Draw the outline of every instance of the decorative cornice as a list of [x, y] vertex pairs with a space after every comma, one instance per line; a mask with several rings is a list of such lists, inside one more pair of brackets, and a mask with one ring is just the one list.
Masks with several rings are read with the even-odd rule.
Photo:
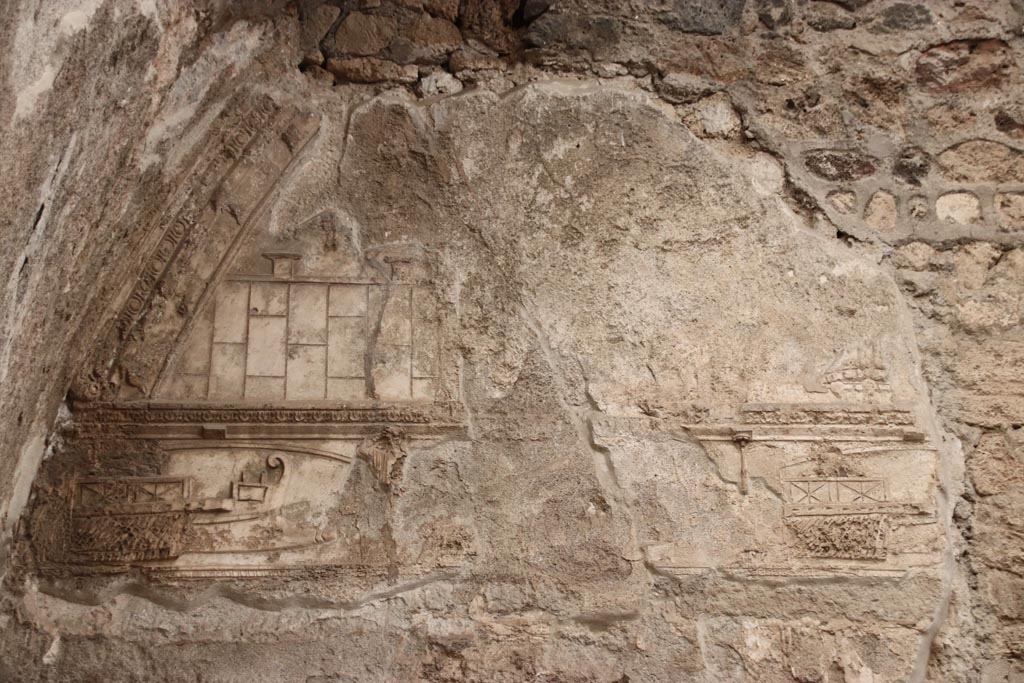
[[116, 425], [137, 424], [411, 424], [415, 425], [456, 423], [456, 403], [445, 403], [413, 405], [399, 404], [348, 406], [307, 404], [290, 407], [273, 406], [217, 405], [155, 402], [126, 403], [104, 402], [76, 402], [73, 407], [75, 423]]
[[812, 424], [900, 426], [913, 426], [915, 421], [913, 411], [909, 406], [895, 405], [843, 403], [778, 403], [762, 404], [748, 403], [740, 407], [740, 415], [744, 423], [752, 425], [789, 425]]

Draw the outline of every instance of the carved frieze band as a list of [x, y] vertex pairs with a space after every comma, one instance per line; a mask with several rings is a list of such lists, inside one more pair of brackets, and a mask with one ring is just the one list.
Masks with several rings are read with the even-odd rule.
[[772, 404], [746, 404], [741, 407], [740, 412], [744, 422], [748, 424], [770, 425], [791, 424], [830, 424], [853, 425], [905, 426], [913, 426], [915, 416], [910, 408], [896, 405], [852, 404], [834, 403]]
[[927, 437], [917, 429], [914, 411], [908, 406], [896, 404], [865, 404], [832, 402], [828, 403], [793, 403], [745, 404], [726, 415], [712, 415], [709, 410], [696, 407], [665, 417], [601, 416], [595, 421], [611, 433], [638, 430], [656, 432], [677, 429], [686, 430], [702, 441], [802, 441], [825, 440], [850, 441], [894, 441], [923, 442]]
[[212, 424], [235, 423], [246, 424], [423, 424], [456, 422], [456, 404], [442, 403], [417, 406], [324, 408], [320, 407], [260, 408], [231, 406], [201, 407], [176, 404], [149, 404], [75, 403], [76, 422], [83, 424]]

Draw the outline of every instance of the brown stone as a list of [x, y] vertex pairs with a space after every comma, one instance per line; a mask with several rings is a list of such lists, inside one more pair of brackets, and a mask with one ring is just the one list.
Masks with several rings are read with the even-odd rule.
[[895, 230], [897, 223], [897, 207], [896, 198], [890, 193], [883, 190], [879, 190], [873, 194], [865, 208], [864, 221], [871, 229], [884, 233], [890, 233]]
[[893, 164], [893, 175], [909, 185], [920, 186], [930, 169], [930, 159], [926, 152], [918, 147], [906, 147], [900, 151]]
[[310, 65], [303, 71], [306, 75], [314, 80], [327, 85], [330, 85], [334, 83], [334, 77], [331, 72], [319, 65]]
[[768, 29], [776, 29], [789, 24], [792, 20], [792, 7], [789, 0], [759, 0], [758, 5], [758, 18]]
[[1024, 152], [999, 142], [982, 139], [976, 139], [957, 144], [940, 153], [937, 158], [938, 165], [945, 178], [960, 182], [979, 183], [984, 182], [1007, 183], [1017, 183], [1024, 182]]
[[488, 69], [495, 70], [503, 68], [506, 62], [495, 54], [481, 51], [468, 47], [464, 47], [454, 51], [449, 58], [448, 64], [451, 71], [456, 73], [465, 70], [484, 70]]
[[1024, 231], [1024, 193], [1020, 192], [998, 193], [994, 199], [994, 204], [1000, 229], [1007, 232]]
[[520, 32], [512, 26], [513, 18], [520, 7], [522, 0], [462, 0], [460, 12], [460, 26], [467, 34], [479, 40], [488, 47], [502, 54], [508, 54], [518, 46]]
[[836, 149], [820, 149], [807, 152], [803, 155], [804, 165], [814, 174], [829, 181], [851, 181], [867, 177], [875, 173], [878, 161], [869, 155], [857, 151]]
[[396, 35], [397, 29], [397, 23], [395, 19], [389, 16], [376, 14], [366, 14], [358, 12], [352, 12], [344, 19], [336, 32], [332, 42], [333, 52], [339, 55], [375, 55], [389, 46]]
[[998, 40], [979, 41], [955, 41], [930, 48], [921, 55], [916, 66], [917, 81], [933, 92], [961, 92], [1001, 87], [1014, 67], [1014, 57], [1005, 42]]
[[542, 15], [528, 27], [524, 40], [530, 47], [546, 49], [571, 50], [580, 50], [589, 52], [593, 58], [599, 59], [618, 42], [623, 30], [623, 23], [615, 17], [570, 15], [550, 12]]
[[319, 48], [320, 43], [334, 23], [340, 13], [340, 8], [327, 4], [321, 4], [300, 14], [301, 27], [303, 44], [312, 47]]
[[323, 53], [318, 49], [311, 49], [304, 54], [300, 62], [299, 67], [304, 70], [308, 67], [315, 66], [319, 67], [323, 65], [325, 59]]
[[1004, 108], [1002, 108], [996, 111], [993, 115], [993, 121], [997, 130], [1011, 137], [1018, 138], [1024, 136], [1024, 111], [1020, 105]]
[[424, 0], [423, 8], [432, 15], [453, 23], [457, 20], [459, 14], [460, 0]]
[[675, 104], [685, 104], [692, 103], [715, 92], [723, 86], [703, 77], [693, 74], [678, 72], [671, 72], [655, 82], [656, 87], [661, 97]]
[[461, 46], [462, 40], [460, 32], [450, 21], [421, 13], [409, 26], [404, 29], [394, 43], [390, 52], [396, 61], [407, 63], [438, 64], [443, 62], [449, 54]]
[[873, 0], [831, 0], [836, 4], [850, 11], [855, 11], [869, 4]]
[[368, 57], [366, 58], [336, 59], [332, 58], [327, 61], [326, 67], [339, 81], [358, 83], [394, 82], [413, 84], [418, 78], [418, 69], [411, 65], [402, 65], [389, 61]]

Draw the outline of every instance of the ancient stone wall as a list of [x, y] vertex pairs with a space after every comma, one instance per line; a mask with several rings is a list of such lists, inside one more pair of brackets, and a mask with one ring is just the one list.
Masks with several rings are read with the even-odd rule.
[[16, 681], [910, 681], [1007, 683], [1024, 679], [1024, 393], [1024, 250], [1023, 7], [1014, 0], [280, 0], [19, 0], [0, 21], [0, 164], [9, 189], [0, 196], [3, 296], [0, 348], [1, 679]]

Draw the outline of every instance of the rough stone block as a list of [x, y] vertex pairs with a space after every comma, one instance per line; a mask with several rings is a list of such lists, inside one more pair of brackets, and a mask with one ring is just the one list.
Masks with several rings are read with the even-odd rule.
[[916, 76], [919, 83], [933, 92], [961, 92], [1001, 87], [1014, 67], [1014, 58], [1006, 43], [1000, 40], [990, 40], [974, 41], [962, 40], [945, 43], [929, 48], [920, 55], [916, 67]]
[[320, 4], [307, 10], [300, 15], [303, 48], [317, 48], [341, 12], [339, 7], [328, 4]]
[[213, 341], [223, 343], [242, 343], [246, 340], [249, 287], [247, 283], [225, 282], [218, 290], [216, 296]]
[[288, 307], [288, 344], [327, 344], [327, 312], [328, 290], [327, 285], [311, 284], [296, 284], [291, 286]]
[[283, 317], [251, 317], [249, 323], [249, 332], [246, 361], [246, 374], [250, 376], [279, 377], [285, 377], [286, 361], [286, 337], [287, 319]]
[[622, 30], [622, 23], [614, 17], [599, 17], [546, 13], [531, 24], [525, 37], [526, 43], [534, 47], [552, 49], [586, 50], [597, 56], [601, 56], [619, 42]]
[[384, 400], [410, 400], [412, 388], [410, 346], [397, 346], [379, 345], [375, 348], [374, 361], [372, 372], [374, 384], [378, 397]]
[[995, 197], [994, 202], [999, 228], [1006, 232], [1024, 231], [1024, 193], [1018, 192], [999, 193]]
[[858, 180], [872, 175], [877, 171], [878, 160], [867, 154], [857, 151], [837, 149], [820, 149], [806, 152], [803, 156], [805, 166], [815, 175], [830, 181], [849, 181]]
[[365, 360], [367, 337], [366, 319], [362, 318], [331, 318], [329, 322], [328, 364], [327, 373], [329, 377], [351, 378], [356, 377], [362, 378], [365, 374]]
[[288, 284], [282, 283], [253, 282], [251, 286], [249, 305], [250, 315], [267, 316], [286, 316], [288, 308]]
[[722, 34], [738, 24], [746, 5], [746, 0], [676, 0], [670, 10], [658, 18], [672, 28], [685, 32], [710, 35]]
[[891, 193], [881, 190], [874, 193], [866, 206], [864, 218], [866, 224], [874, 230], [884, 233], [891, 233], [896, 229], [897, 221], [897, 206], [896, 199]]
[[246, 400], [259, 400], [263, 401], [282, 400], [285, 398], [285, 377], [262, 377], [250, 376], [246, 378], [245, 387], [245, 396]]
[[340, 54], [363, 56], [374, 55], [387, 48], [396, 35], [397, 29], [397, 22], [393, 17], [379, 14], [366, 14], [359, 12], [351, 12], [340, 24], [331, 44], [334, 54]]
[[325, 398], [326, 392], [326, 346], [288, 345], [286, 398], [290, 400], [316, 400]]
[[913, 4], [902, 2], [884, 8], [872, 25], [872, 30], [882, 33], [887, 33], [909, 31], [915, 31], [925, 29], [934, 23], [934, 17], [927, 7], [921, 4]]
[[1020, 490], [1024, 482], [1024, 461], [1020, 450], [1022, 446], [1020, 435], [1013, 432], [987, 432], [982, 435], [974, 449], [968, 454], [968, 470], [977, 493], [983, 497], [1003, 493], [1009, 490]]
[[365, 316], [367, 312], [367, 293], [368, 287], [364, 285], [331, 285], [329, 299], [329, 315], [333, 317]]
[[366, 383], [364, 379], [342, 378], [329, 377], [327, 380], [327, 399], [331, 400], [354, 401], [360, 401], [366, 399]]
[[366, 58], [340, 59], [328, 59], [326, 68], [341, 82], [364, 83], [393, 82], [411, 84], [418, 80], [419, 72], [415, 65], [404, 65], [385, 60], [368, 57]]
[[936, 200], [935, 209], [936, 216], [938, 220], [966, 225], [981, 221], [981, 209], [978, 197], [971, 192], [951, 192], [941, 196]]
[[943, 176], [953, 181], [969, 183], [1024, 183], [1024, 152], [999, 142], [989, 140], [975, 139], [954, 145], [939, 154], [937, 161]]
[[402, 63], [438, 64], [444, 61], [449, 54], [460, 47], [462, 43], [461, 34], [454, 24], [446, 20], [421, 14], [403, 32], [391, 47], [391, 53], [396, 60]]
[[212, 358], [209, 386], [209, 399], [235, 399], [242, 398], [245, 378], [245, 344], [213, 343]]

